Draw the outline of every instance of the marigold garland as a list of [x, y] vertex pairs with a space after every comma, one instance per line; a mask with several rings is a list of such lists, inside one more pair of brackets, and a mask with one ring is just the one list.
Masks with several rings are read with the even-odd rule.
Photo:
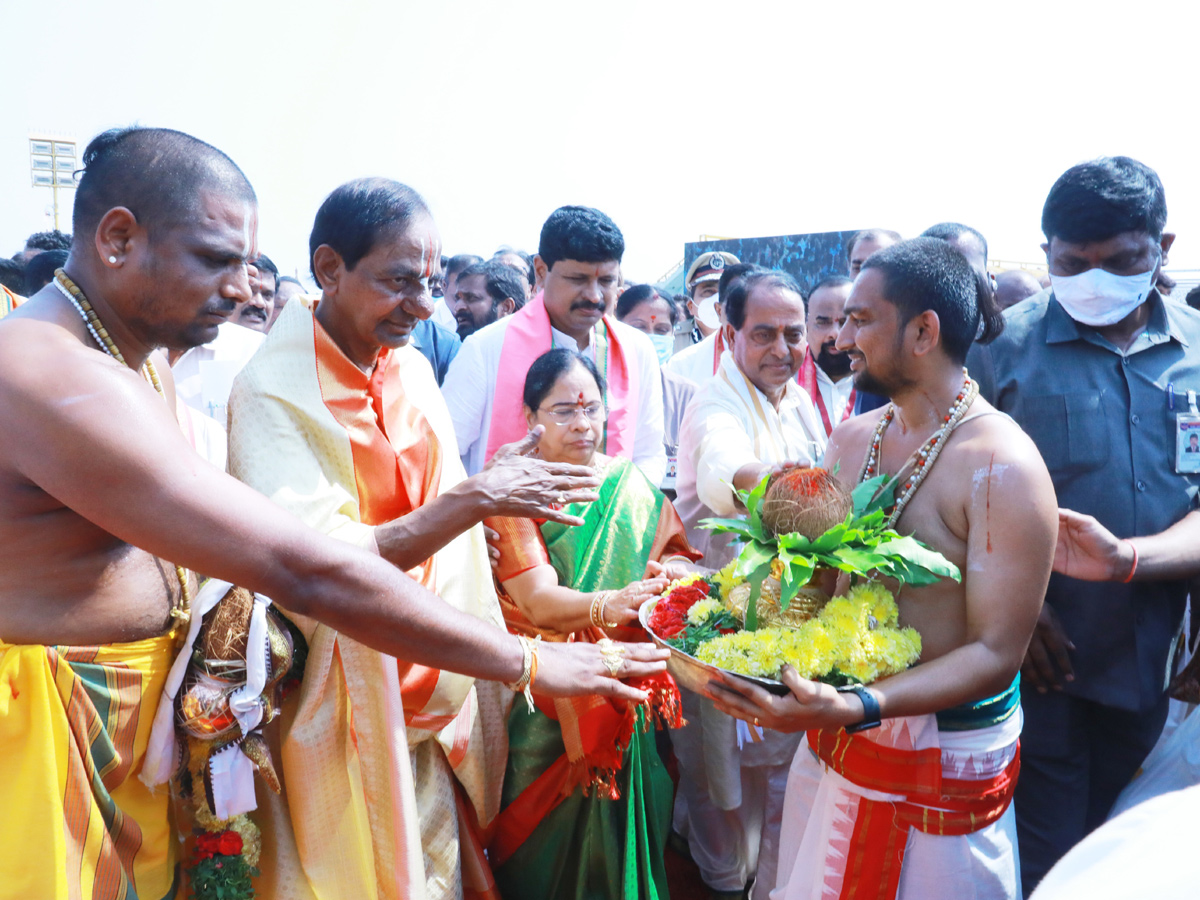
[[853, 587], [847, 596], [832, 599], [816, 617], [796, 628], [772, 627], [753, 632], [743, 631], [709, 640], [699, 645], [696, 655], [699, 660], [739, 674], [777, 678], [784, 663], [792, 665], [802, 677], [817, 680], [871, 682], [904, 670], [920, 657], [921, 639], [915, 628], [898, 628], [898, 610], [890, 592], [876, 582]]
[[817, 616], [796, 628], [771, 627], [748, 632], [730, 626], [734, 621], [723, 600], [743, 579], [734, 576], [732, 564], [706, 579], [695, 575], [670, 583], [648, 620], [653, 631], [678, 649], [694, 654], [701, 661], [739, 674], [778, 679], [783, 664], [791, 664], [802, 677], [837, 684], [852, 682], [869, 683], [904, 670], [919, 659], [922, 640], [914, 628], [899, 628], [899, 613], [893, 594], [879, 582], [867, 581], [852, 587], [847, 595], [831, 599]]

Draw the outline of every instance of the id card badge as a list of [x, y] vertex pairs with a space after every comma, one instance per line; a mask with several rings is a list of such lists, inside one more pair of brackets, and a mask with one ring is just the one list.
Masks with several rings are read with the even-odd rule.
[[1176, 439], [1177, 447], [1176, 472], [1180, 474], [1193, 474], [1200, 473], [1200, 411], [1198, 411], [1195, 391], [1189, 391], [1187, 395], [1189, 406], [1188, 412], [1176, 414]]
[[678, 466], [678, 458], [673, 453], [667, 457], [667, 468], [665, 476], [660, 486], [662, 490], [676, 490]]

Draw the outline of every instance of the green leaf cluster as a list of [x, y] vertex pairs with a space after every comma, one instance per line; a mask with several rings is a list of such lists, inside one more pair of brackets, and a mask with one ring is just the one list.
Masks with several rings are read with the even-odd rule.
[[199, 900], [253, 900], [255, 894], [251, 879], [260, 875], [259, 870], [249, 865], [242, 856], [228, 856], [219, 854], [199, 861], [187, 871], [194, 899]]
[[746, 611], [745, 630], [757, 630], [757, 600], [774, 558], [783, 562], [780, 607], [786, 609], [818, 568], [834, 568], [855, 576], [882, 575], [913, 586], [928, 585], [947, 577], [961, 582], [961, 572], [948, 559], [910, 536], [902, 536], [886, 525], [894, 500], [895, 480], [885, 474], [862, 482], [852, 492], [853, 509], [844, 522], [837, 524], [813, 540], [795, 532], [776, 536], [766, 531], [761, 520], [761, 504], [770, 480], [766, 476], [751, 492], [736, 492], [748, 511], [745, 519], [711, 518], [702, 521], [702, 527], [734, 535], [742, 544], [734, 574], [749, 581], [751, 589]]
[[743, 624], [731, 610], [722, 609], [711, 614], [702, 622], [696, 625], [690, 624], [675, 638], [667, 639], [668, 644], [683, 652], [693, 656], [700, 644], [720, 636], [724, 631], [739, 630]]

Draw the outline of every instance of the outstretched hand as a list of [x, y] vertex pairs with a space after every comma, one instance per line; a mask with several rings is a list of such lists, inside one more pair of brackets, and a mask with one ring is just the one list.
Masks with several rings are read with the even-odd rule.
[[1078, 579], [1090, 581], [1118, 581], [1124, 579], [1132, 570], [1132, 550], [1129, 543], [1118, 538], [1093, 517], [1060, 507], [1058, 532], [1053, 565], [1053, 571]]
[[534, 688], [540, 693], [555, 697], [564, 697], [596, 694], [636, 702], [645, 702], [648, 698], [647, 694], [624, 683], [621, 679], [645, 677], [665, 671], [669, 651], [648, 643], [615, 643], [623, 652], [623, 659], [615, 677], [610, 673], [597, 644], [583, 642], [561, 643], [539, 642], [538, 647], [538, 670]]
[[[718, 710], [736, 718], [779, 732], [790, 733], [816, 728], [844, 725], [856, 721], [855, 715], [861, 713], [861, 703], [856, 699], [851, 701], [828, 685], [802, 678], [791, 665], [784, 665], [780, 678], [790, 691], [789, 695], [777, 696], [744, 679], [733, 676], [715, 676], [709, 683], [706, 694]], [[851, 702], [859, 706], [858, 713], [849, 706]]]
[[581, 525], [584, 521], [557, 508], [573, 503], [594, 501], [599, 497], [595, 490], [601, 483], [601, 477], [590, 467], [548, 462], [534, 456], [545, 428], [539, 424], [522, 440], [501, 446], [482, 471], [468, 480], [473, 489], [482, 493], [488, 516], [542, 519], [569, 525]]

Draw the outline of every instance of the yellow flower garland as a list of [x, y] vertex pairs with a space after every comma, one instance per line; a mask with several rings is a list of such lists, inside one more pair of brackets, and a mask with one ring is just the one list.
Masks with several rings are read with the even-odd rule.
[[920, 657], [921, 638], [914, 628], [898, 628], [898, 609], [890, 592], [880, 584], [870, 582], [854, 586], [847, 595], [831, 599], [817, 617], [796, 628], [775, 627], [727, 635], [705, 642], [696, 651], [697, 659], [740, 674], [777, 678], [783, 663], [791, 664], [803, 678], [821, 678], [835, 669], [864, 683], [904, 670]]

